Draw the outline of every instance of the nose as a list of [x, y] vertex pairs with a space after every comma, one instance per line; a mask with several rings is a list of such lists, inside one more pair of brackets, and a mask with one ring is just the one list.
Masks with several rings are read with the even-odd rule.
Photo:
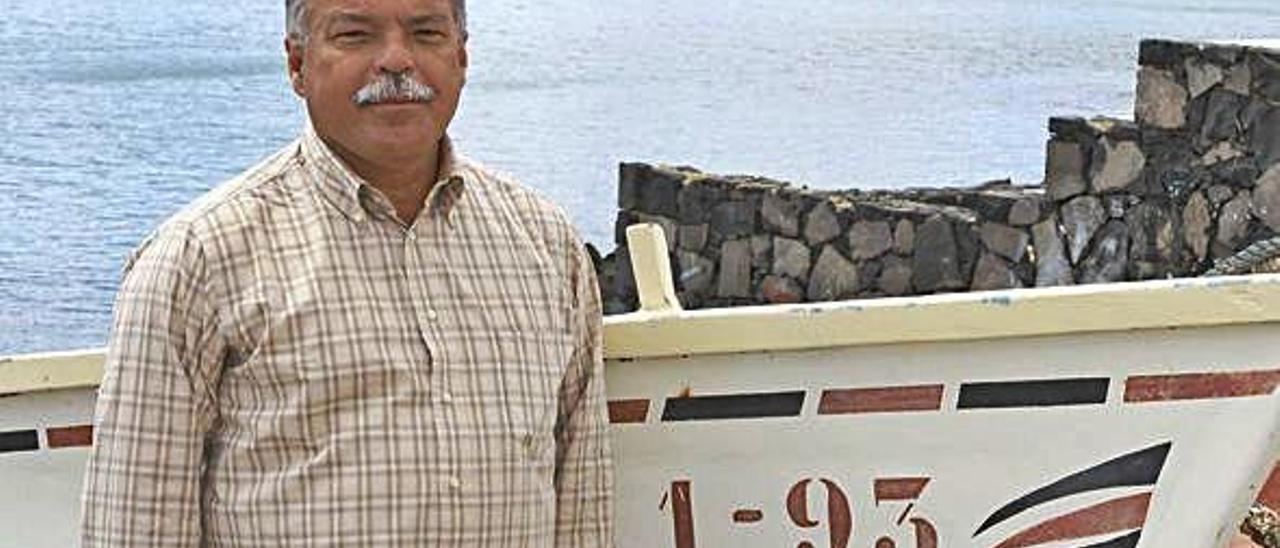
[[410, 49], [411, 45], [408, 40], [408, 36], [403, 33], [393, 33], [386, 39], [377, 59], [375, 68], [380, 72], [397, 73], [407, 73], [413, 68], [413, 59]]

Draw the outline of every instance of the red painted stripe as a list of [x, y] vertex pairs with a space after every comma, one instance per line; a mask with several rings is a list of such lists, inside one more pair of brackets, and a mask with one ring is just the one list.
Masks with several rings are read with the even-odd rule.
[[694, 534], [694, 526], [691, 496], [691, 481], [677, 481], [672, 484], [671, 498], [674, 517], [674, 535], [676, 548], [697, 548]]
[[891, 478], [875, 479], [874, 484], [875, 499], [877, 505], [884, 501], [894, 501], [917, 500], [931, 479], [926, 477], [920, 478]]
[[1280, 369], [1232, 373], [1210, 373], [1130, 377], [1126, 382], [1125, 401], [1129, 403], [1163, 401], [1245, 397], [1271, 394], [1280, 383]]
[[936, 411], [941, 409], [944, 386], [940, 385], [912, 386], [876, 388], [830, 389], [823, 392], [818, 411], [819, 415], [842, 414], [856, 414], [925, 411]]
[[1269, 508], [1280, 508], [1280, 464], [1277, 464], [1272, 470], [1268, 478], [1262, 488], [1257, 498], [1257, 502]]
[[995, 548], [1020, 548], [1039, 545], [1051, 542], [1076, 539], [1140, 528], [1144, 525], [1150, 502], [1151, 492], [1146, 492], [1108, 501], [1048, 520], [1016, 534], [997, 545]]
[[68, 427], [48, 428], [46, 434], [49, 448], [53, 449], [71, 447], [85, 447], [92, 446], [93, 438], [93, 427], [90, 425], [81, 425]]
[[738, 510], [733, 513], [732, 518], [734, 523], [744, 524], [760, 522], [763, 518], [763, 512], [759, 510]]
[[616, 400], [608, 402], [608, 410], [610, 421], [613, 424], [646, 423], [649, 407], [649, 400], [641, 399], [635, 399], [633, 400]]

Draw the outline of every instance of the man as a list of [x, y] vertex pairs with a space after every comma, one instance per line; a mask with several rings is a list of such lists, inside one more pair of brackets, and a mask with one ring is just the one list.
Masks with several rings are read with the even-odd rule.
[[293, 88], [306, 103], [310, 124], [299, 140], [165, 222], [134, 256], [120, 290], [95, 422], [95, 446], [85, 482], [82, 545], [144, 547], [412, 546], [591, 547], [612, 545], [611, 475], [604, 402], [598, 296], [591, 265], [569, 221], [546, 201], [454, 153], [446, 132], [461, 95], [468, 63], [464, 0], [288, 0], [288, 66]]

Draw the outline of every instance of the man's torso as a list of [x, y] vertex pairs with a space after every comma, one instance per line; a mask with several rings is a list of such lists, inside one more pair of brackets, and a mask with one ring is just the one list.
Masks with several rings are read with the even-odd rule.
[[303, 140], [177, 217], [202, 248], [208, 268], [210, 297], [226, 356], [216, 383], [217, 419], [206, 446], [204, 535], [211, 545], [272, 546], [295, 543], [310, 545], [550, 545], [555, 515], [554, 472], [558, 392], [574, 347], [573, 293], [570, 280], [575, 241], [564, 217], [537, 198], [472, 165], [459, 166], [460, 188], [435, 191], [432, 200], [455, 200], [446, 213], [429, 208], [409, 227], [381, 214], [374, 194], [317, 184], [327, 173], [316, 168]]

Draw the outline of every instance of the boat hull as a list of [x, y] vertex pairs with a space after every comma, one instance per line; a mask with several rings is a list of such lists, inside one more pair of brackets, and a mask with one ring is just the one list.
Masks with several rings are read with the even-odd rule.
[[[1274, 465], [1280, 438], [1280, 336], [1280, 275], [1223, 281], [1193, 280], [694, 312], [662, 311], [612, 318], [606, 322], [606, 369], [616, 477], [618, 545], [624, 548], [769, 547], [836, 548], [1084, 546], [1223, 547]], [[81, 478], [88, 453], [94, 389], [101, 375], [102, 353], [0, 358], [0, 423], [0, 516], [3, 546], [63, 547], [75, 544]]]
[[[1280, 344], [1270, 326], [1018, 338], [1003, 340], [639, 360], [611, 367], [609, 383], [617, 416], [631, 405], [630, 423], [615, 425], [614, 440], [618, 471], [620, 546], [691, 548], [695, 546], [934, 546], [1013, 547], [1065, 541], [1076, 547], [1133, 540], [1144, 547], [1222, 546], [1274, 460], [1279, 397], [1271, 395], [1280, 375], [1273, 366]], [[647, 413], [640, 419], [637, 402], [645, 402]]]

